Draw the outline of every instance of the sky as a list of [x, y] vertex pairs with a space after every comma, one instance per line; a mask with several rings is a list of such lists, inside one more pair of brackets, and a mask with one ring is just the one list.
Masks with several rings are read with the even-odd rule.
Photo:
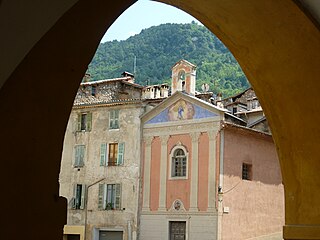
[[148, 0], [139, 0], [124, 12], [112, 25], [107, 31], [103, 38], [102, 38], [101, 42], [116, 40], [124, 40], [134, 35], [140, 33], [144, 29], [166, 23], [190, 23], [194, 21], [201, 24], [198, 20], [194, 18], [190, 15], [174, 7], [161, 3]]

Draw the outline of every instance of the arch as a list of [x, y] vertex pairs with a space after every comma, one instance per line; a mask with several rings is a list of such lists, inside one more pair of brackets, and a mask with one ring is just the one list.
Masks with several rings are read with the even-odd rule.
[[[94, 0], [90, 1], [74, 0], [74, 5], [53, 7], [45, 10], [59, 14], [39, 13], [39, 21], [48, 28], [40, 32], [25, 32], [25, 36], [32, 35], [31, 44], [23, 46], [23, 38], [19, 41], [2, 40], [2, 46], [22, 54], [2, 55], [3, 60], [15, 63], [6, 67], [5, 79], [1, 76], [0, 107], [3, 142], [2, 147], [2, 168], [7, 170], [1, 175], [2, 189], [5, 221], [2, 234], [6, 239], [18, 239], [23, 231], [25, 239], [61, 239], [62, 228], [66, 220], [66, 201], [58, 198], [58, 178], [64, 133], [75, 94], [82, 77], [104, 32], [120, 14], [135, 1], [130, 0], [108, 1]], [[254, 0], [210, 0], [162, 0], [193, 15], [218, 36], [233, 53], [247, 76], [260, 100], [270, 124], [278, 151], [285, 190], [286, 215], [284, 233], [284, 239], [320, 239], [320, 194], [318, 190], [320, 185], [318, 145], [320, 137], [320, 120], [318, 95], [320, 70], [320, 31], [314, 23], [299, 7], [294, 0], [273, 1], [267, 0], [258, 1]], [[32, 7], [27, 16], [15, 14], [15, 24], [25, 22], [31, 26], [31, 22], [27, 21], [39, 8], [39, 3], [26, 3]], [[0, 11], [8, 7], [17, 8], [21, 1], [0, 1]], [[16, 231], [16, 216], [22, 216], [29, 220]], [[12, 29], [12, 22], [2, 22], [0, 28], [5, 32]], [[12, 14], [14, 9], [5, 14]], [[20, 183], [19, 191], [15, 188]]]
[[179, 142], [171, 149], [169, 157], [169, 164], [168, 173], [169, 179], [188, 179], [188, 175], [189, 157], [189, 152], [188, 152], [186, 147]]

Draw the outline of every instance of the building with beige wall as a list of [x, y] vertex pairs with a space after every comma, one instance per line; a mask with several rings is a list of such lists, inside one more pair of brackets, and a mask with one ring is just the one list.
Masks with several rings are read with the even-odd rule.
[[110, 239], [136, 239], [138, 224], [138, 208], [140, 161], [140, 115], [142, 114], [141, 93], [142, 86], [133, 83], [131, 76], [114, 79], [93, 82], [83, 82], [78, 91], [70, 117], [65, 135], [64, 146], [62, 157], [60, 177], [60, 194], [68, 199], [68, 205], [67, 224], [64, 228], [65, 240], [78, 239], [91, 239], [95, 240]]
[[[248, 126], [248, 119], [241, 117], [252, 110], [246, 101], [256, 100], [251, 89], [236, 96], [232, 100], [212, 101], [210, 92], [200, 93], [195, 90], [196, 66], [182, 59], [173, 66], [171, 91], [172, 95], [168, 96], [168, 85], [158, 85], [143, 87], [134, 83], [133, 75], [125, 72], [121, 78], [90, 82], [87, 75], [78, 91], [65, 135], [60, 177], [60, 194], [68, 199], [68, 222], [64, 228], [65, 240], [83, 239], [104, 240], [178, 240], [182, 239], [189, 240], [201, 237], [202, 240], [228, 239], [281, 239], [281, 229], [284, 219], [283, 189], [278, 161], [271, 135], [267, 132], [253, 129]], [[233, 111], [234, 104], [241, 110]]]

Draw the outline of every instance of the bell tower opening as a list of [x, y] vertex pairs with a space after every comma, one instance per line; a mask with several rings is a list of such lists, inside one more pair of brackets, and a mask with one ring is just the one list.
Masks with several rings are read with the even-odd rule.
[[180, 91], [185, 92], [191, 95], [195, 95], [196, 77], [196, 66], [193, 64], [183, 59], [174, 64], [172, 68], [172, 84], [171, 88], [172, 90], [172, 94], [176, 92], [176, 91]]

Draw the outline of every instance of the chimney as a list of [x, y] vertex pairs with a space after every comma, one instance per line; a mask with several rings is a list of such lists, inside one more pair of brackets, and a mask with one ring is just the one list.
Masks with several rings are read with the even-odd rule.
[[90, 82], [91, 78], [90, 80], [91, 76], [89, 73], [85, 73], [84, 78], [83, 76], [82, 82]]
[[132, 73], [126, 71], [121, 74], [123, 77], [129, 77], [128, 82], [133, 83], [134, 83], [134, 79], [135, 81], [134, 76]]

